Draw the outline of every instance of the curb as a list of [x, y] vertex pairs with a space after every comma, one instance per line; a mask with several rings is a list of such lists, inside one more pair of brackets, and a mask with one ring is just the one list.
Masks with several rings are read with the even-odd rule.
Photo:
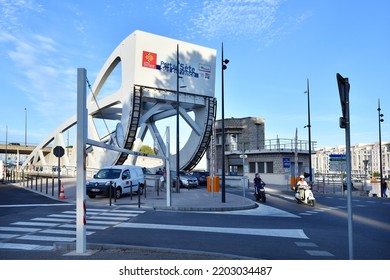
[[75, 252], [76, 248], [76, 243], [58, 242], [54, 244], [54, 250], [58, 252], [63, 252], [62, 256], [73, 256], [77, 257], [84, 256], [87, 258], [96, 254], [113, 251], [115, 251], [115, 253], [122, 254], [138, 255], [143, 253], [146, 254], [161, 254], [166, 255], [171, 257], [166, 259], [183, 259], [183, 256], [188, 256], [189, 259], [197, 259], [196, 256], [201, 257], [204, 259], [208, 259], [243, 260], [255, 260], [255, 258], [250, 258], [248, 257], [230, 254], [226, 254], [204, 251], [199, 251], [179, 249], [166, 248], [156, 247], [152, 247], [129, 245], [103, 244], [97, 243], [93, 243], [87, 244], [87, 252], [81, 254]]

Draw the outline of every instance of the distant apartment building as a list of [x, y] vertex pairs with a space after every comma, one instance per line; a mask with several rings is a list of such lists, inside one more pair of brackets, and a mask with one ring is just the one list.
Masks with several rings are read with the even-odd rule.
[[[358, 175], [362, 176], [366, 174], [370, 176], [374, 173], [380, 173], [380, 169], [379, 142], [372, 144], [358, 144], [351, 147], [351, 171], [352, 175]], [[340, 173], [345, 172], [345, 168], [343, 171], [343, 165], [340, 165], [340, 171], [331, 167], [331, 159], [332, 155], [346, 155], [346, 146], [338, 146], [334, 147], [317, 148], [315, 155], [312, 156], [312, 162], [315, 173], [320, 174]], [[382, 142], [382, 173], [385, 178], [389, 178], [390, 172], [390, 142]]]
[[[222, 169], [222, 162], [225, 161], [225, 175], [237, 176], [248, 176], [251, 181], [254, 177], [255, 173], [260, 173], [262, 178], [267, 182], [277, 184], [285, 184], [290, 182], [291, 177], [296, 173], [301, 174], [309, 172], [309, 150], [308, 141], [295, 139], [293, 134], [291, 139], [280, 138], [272, 139], [265, 139], [265, 119], [256, 117], [246, 117], [242, 118], [227, 118], [224, 122], [225, 148], [222, 147], [222, 120], [217, 120], [215, 124], [215, 134], [214, 141], [211, 141], [207, 154], [207, 160], [208, 170], [215, 170], [215, 174], [221, 175]], [[314, 146], [315, 142], [312, 142], [312, 155], [315, 151]], [[224, 152], [222, 155], [222, 148]]]

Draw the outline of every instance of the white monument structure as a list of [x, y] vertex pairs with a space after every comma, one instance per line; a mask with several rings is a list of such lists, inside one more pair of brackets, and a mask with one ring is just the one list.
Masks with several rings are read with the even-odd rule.
[[[210, 142], [216, 107], [215, 90], [216, 58], [216, 50], [136, 30], [120, 43], [105, 62], [90, 90], [92, 91], [87, 98], [88, 122], [88, 138], [124, 149], [138, 152], [147, 134], [153, 139], [155, 148], [161, 153], [161, 157], [167, 157], [163, 135], [168, 122], [177, 115], [177, 93], [179, 96], [179, 104], [180, 122], [186, 123], [191, 131], [186, 143], [180, 140], [180, 169], [190, 170], [196, 166], [204, 154]], [[65, 147], [66, 132], [77, 124], [77, 117], [75, 115], [59, 126], [42, 141], [29, 156], [23, 165], [30, 163], [34, 166], [39, 166], [50, 169], [57, 164], [57, 159], [53, 153], [53, 149], [57, 146]], [[87, 168], [98, 168], [109, 165], [136, 164], [137, 157], [132, 155], [94, 146], [86, 146]], [[66, 153], [61, 159], [61, 165], [76, 169], [76, 147], [72, 147], [74, 152], [70, 155]], [[114, 79], [120, 84], [117, 89], [110, 91], [110, 85], [107, 81]], [[46, 147], [52, 147], [51, 153], [45, 156], [41, 150]], [[171, 167], [176, 165], [176, 155], [170, 155]], [[171, 140], [175, 137], [176, 130], [171, 128]], [[177, 54], [180, 62], [177, 66]]]

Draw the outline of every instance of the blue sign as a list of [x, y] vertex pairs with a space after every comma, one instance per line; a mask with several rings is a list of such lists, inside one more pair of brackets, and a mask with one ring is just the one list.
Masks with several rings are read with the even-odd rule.
[[283, 168], [290, 168], [291, 166], [290, 158], [283, 158]]

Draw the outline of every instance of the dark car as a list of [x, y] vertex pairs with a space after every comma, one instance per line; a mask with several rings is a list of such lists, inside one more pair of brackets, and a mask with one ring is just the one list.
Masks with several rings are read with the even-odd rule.
[[193, 171], [192, 174], [192, 176], [198, 179], [199, 185], [207, 185], [207, 177], [210, 175], [209, 172], [205, 171]]

